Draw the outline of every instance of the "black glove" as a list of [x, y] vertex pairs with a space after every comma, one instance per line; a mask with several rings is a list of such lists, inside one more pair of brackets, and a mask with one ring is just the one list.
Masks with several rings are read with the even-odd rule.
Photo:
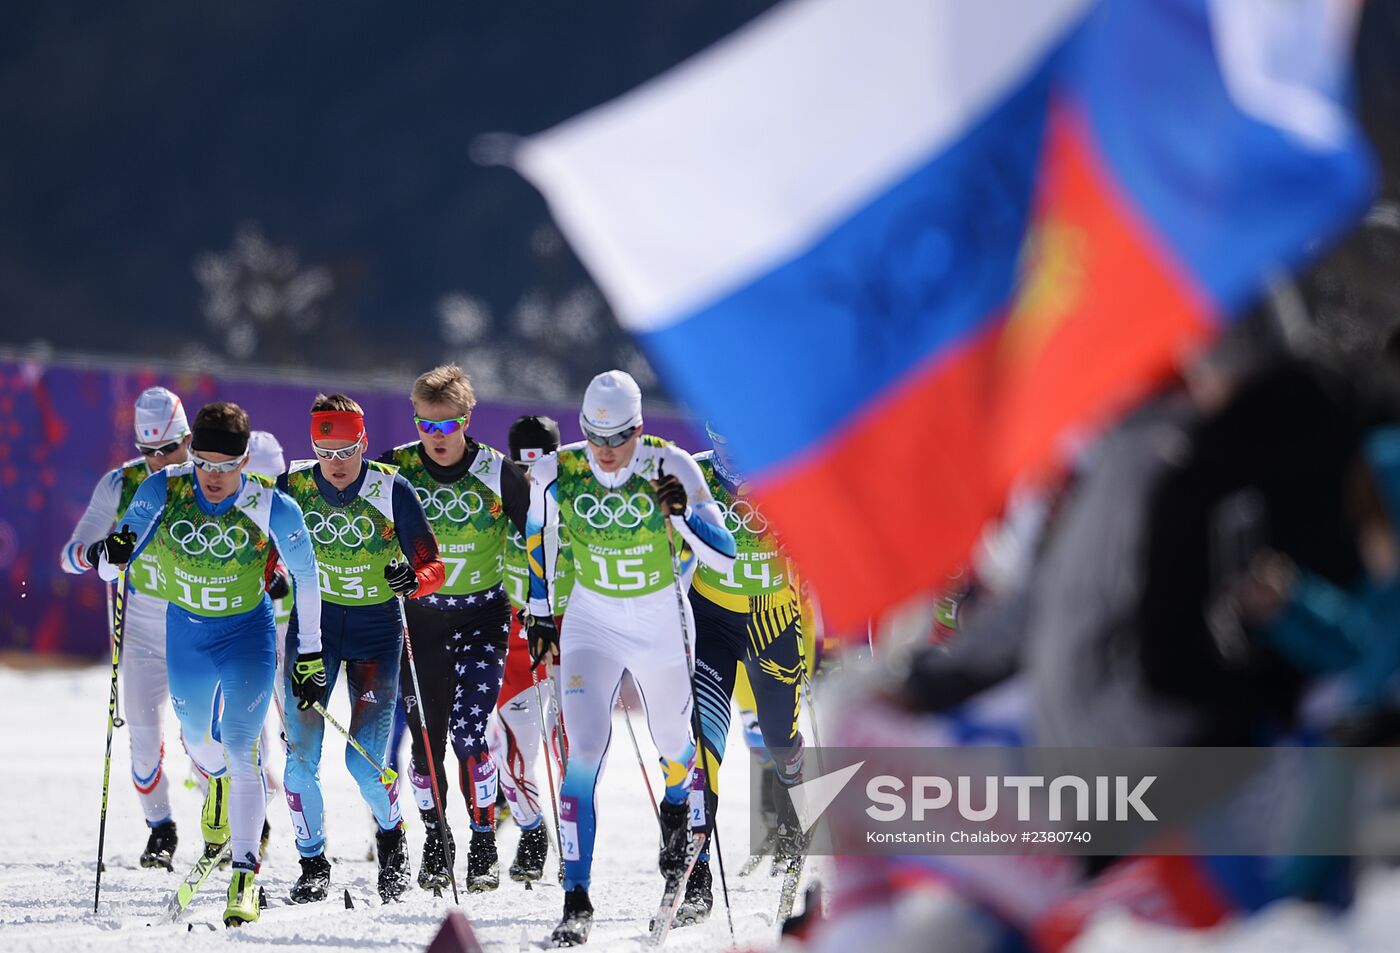
[[104, 552], [109, 565], [122, 566], [130, 562], [136, 545], [136, 534], [130, 530], [128, 525], [123, 525], [122, 530], [111, 534], [101, 540], [90, 545], [86, 551], [86, 558], [90, 565], [97, 566]]
[[418, 588], [418, 579], [413, 569], [404, 561], [395, 560], [384, 567], [384, 575], [386, 582], [397, 595], [408, 596]]
[[658, 479], [652, 483], [663, 510], [670, 515], [683, 516], [688, 502], [687, 492], [681, 482], [676, 476], [665, 474], [664, 462], [658, 470]]
[[531, 667], [539, 665], [550, 652], [557, 651], [559, 644], [559, 633], [553, 618], [549, 616], [540, 617], [526, 616], [527, 639], [530, 653]]
[[281, 570], [275, 570], [271, 579], [267, 582], [266, 590], [270, 597], [275, 600], [281, 599], [287, 596], [290, 591], [290, 585], [286, 576]]
[[299, 654], [293, 668], [291, 678], [293, 694], [299, 701], [297, 710], [305, 710], [323, 699], [327, 683], [327, 677], [321, 652]]

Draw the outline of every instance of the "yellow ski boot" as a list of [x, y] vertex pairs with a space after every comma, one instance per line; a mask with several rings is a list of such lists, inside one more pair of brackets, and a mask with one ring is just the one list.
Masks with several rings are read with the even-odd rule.
[[235, 867], [228, 891], [228, 899], [223, 919], [226, 927], [233, 927], [258, 921], [260, 914], [260, 902], [259, 891], [254, 882], [255, 875], [253, 871]]
[[[216, 856], [230, 839], [229, 809], [229, 798], [230, 782], [227, 776], [209, 778], [209, 784], [202, 813], [201, 822], [205, 856]], [[219, 866], [225, 866], [230, 862], [226, 856]]]

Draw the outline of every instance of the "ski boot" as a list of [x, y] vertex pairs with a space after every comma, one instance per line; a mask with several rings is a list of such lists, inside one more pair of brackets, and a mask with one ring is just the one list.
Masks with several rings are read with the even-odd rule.
[[420, 811], [426, 835], [422, 853], [418, 883], [421, 889], [439, 891], [451, 885], [451, 867], [455, 859], [455, 844], [451, 831], [439, 824], [435, 810]]
[[470, 893], [486, 892], [497, 889], [499, 885], [499, 868], [494, 831], [480, 831], [473, 829], [469, 850], [466, 890]]
[[[230, 839], [229, 810], [229, 794], [231, 786], [229, 777], [209, 777], [201, 819], [202, 832], [205, 844], [204, 852], [207, 857], [216, 854]], [[221, 869], [228, 866], [231, 861], [231, 857], [226, 857], [219, 865]]]
[[302, 872], [290, 891], [290, 898], [295, 904], [324, 901], [328, 895], [331, 866], [322, 853], [314, 856], [299, 858]]
[[379, 866], [378, 883], [378, 891], [383, 902], [399, 899], [409, 886], [411, 881], [411, 873], [404, 828], [402, 822], [389, 831], [381, 831], [376, 834], [376, 842]]
[[178, 841], [175, 821], [167, 820], [151, 828], [146, 848], [140, 857], [140, 866], [147, 868], [161, 868], [173, 871], [173, 857]]
[[802, 830], [801, 823], [786, 791], [778, 793], [779, 821], [774, 837], [772, 866], [770, 870], [770, 876], [778, 876], [787, 872], [792, 865], [804, 857], [808, 849], [809, 839], [806, 833]]
[[509, 870], [509, 876], [513, 881], [527, 883], [542, 880], [544, 864], [549, 850], [548, 836], [544, 825], [541, 821], [535, 828], [523, 830], [517, 848], [515, 859]]
[[676, 915], [675, 926], [684, 926], [701, 922], [708, 918], [713, 907], [712, 878], [708, 860], [698, 859], [686, 884], [685, 895]]
[[260, 914], [260, 901], [259, 892], [254, 883], [254, 871], [240, 867], [234, 869], [227, 896], [227, 904], [223, 917], [226, 927], [232, 927], [258, 921]]
[[550, 940], [552, 946], [556, 948], [579, 946], [586, 943], [590, 932], [593, 920], [593, 908], [586, 890], [579, 885], [565, 893], [563, 916], [561, 922], [552, 932]]
[[685, 803], [673, 804], [664, 800], [660, 806], [661, 840], [659, 854], [659, 870], [667, 882], [679, 878], [684, 874], [686, 865], [686, 849], [689, 833], [688, 827], [689, 811]]

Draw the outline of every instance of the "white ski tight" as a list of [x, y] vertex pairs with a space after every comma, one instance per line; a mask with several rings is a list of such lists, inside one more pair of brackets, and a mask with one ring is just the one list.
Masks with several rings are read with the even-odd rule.
[[129, 592], [128, 596], [121, 662], [121, 709], [129, 732], [132, 778], [147, 824], [153, 826], [171, 818], [171, 811], [163, 760], [163, 719], [169, 697], [166, 662], [166, 602], [138, 592]]

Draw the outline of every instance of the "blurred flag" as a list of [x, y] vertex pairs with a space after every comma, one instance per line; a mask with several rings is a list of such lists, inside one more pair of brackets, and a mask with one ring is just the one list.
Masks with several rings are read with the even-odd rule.
[[675, 393], [724, 432], [805, 574], [816, 583], [829, 623], [839, 629], [936, 585], [968, 549], [1015, 474], [1047, 463], [1065, 430], [1094, 424], [1151, 385], [1178, 355], [1251, 297], [1268, 271], [1294, 265], [1361, 211], [1369, 191], [1369, 160], [1337, 93], [1344, 84], [1353, 3], [1327, 0], [793, 0], [650, 84], [524, 143], [515, 162], [544, 191], [563, 230]]

